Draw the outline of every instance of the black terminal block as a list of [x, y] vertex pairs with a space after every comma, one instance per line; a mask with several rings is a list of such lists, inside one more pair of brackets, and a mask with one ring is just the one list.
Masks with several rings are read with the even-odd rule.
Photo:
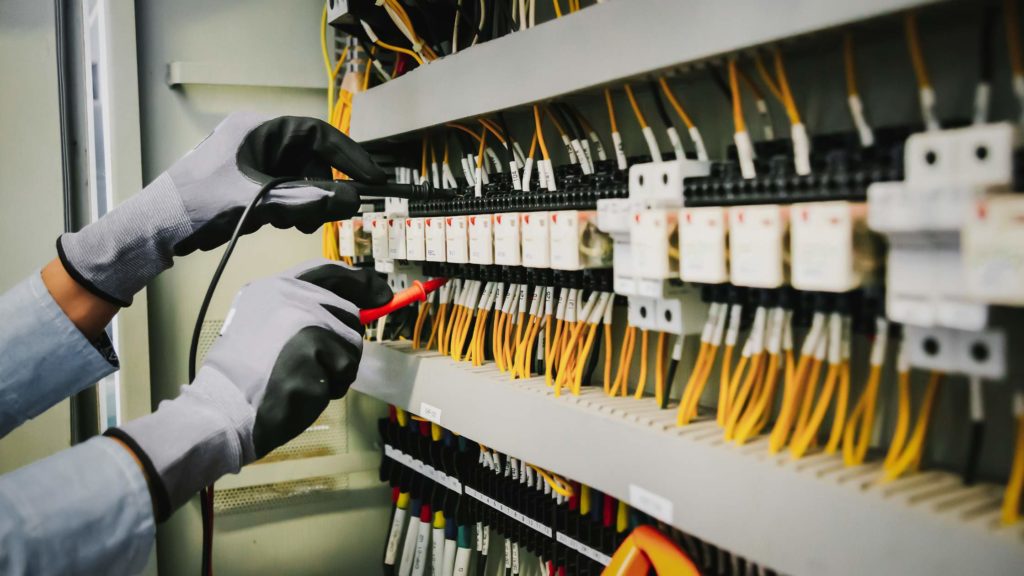
[[914, 131], [908, 127], [877, 130], [875, 146], [862, 148], [854, 133], [846, 133], [820, 136], [812, 139], [811, 173], [803, 176], [795, 174], [791, 142], [787, 138], [755, 144], [757, 177], [745, 180], [740, 173], [735, 147], [730, 148], [727, 161], [713, 163], [710, 176], [685, 179], [683, 195], [687, 206], [721, 206], [807, 202], [832, 200], [865, 201], [868, 186], [874, 182], [903, 180], [903, 150], [906, 138]]
[[553, 192], [540, 188], [535, 178], [529, 192], [517, 191], [512, 188], [510, 175], [504, 174], [493, 175], [491, 182], [481, 187], [482, 197], [476, 197], [474, 188], [468, 187], [449, 191], [446, 198], [435, 198], [428, 200], [409, 200], [409, 213], [411, 217], [464, 215], [563, 210], [596, 210], [597, 200], [608, 198], [624, 198], [628, 196], [627, 177], [625, 171], [615, 170], [614, 163], [599, 162], [595, 174], [581, 175], [578, 166], [560, 166], [556, 168], [557, 191]]

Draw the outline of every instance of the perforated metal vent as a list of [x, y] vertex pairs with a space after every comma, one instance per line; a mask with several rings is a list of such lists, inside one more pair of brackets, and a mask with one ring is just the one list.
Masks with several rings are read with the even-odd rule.
[[311, 478], [280, 483], [221, 490], [215, 493], [215, 512], [234, 511], [246, 511], [259, 510], [288, 505], [294, 505], [306, 500], [311, 500], [321, 497], [325, 494], [342, 490], [348, 487], [348, 475], [337, 475]]
[[[343, 454], [348, 453], [347, 404], [344, 398], [330, 402], [324, 412], [312, 426], [288, 443], [275, 450], [251, 466], [258, 466], [264, 463]], [[219, 491], [215, 499], [216, 511], [249, 510], [290, 503], [295, 499], [345, 489], [348, 484], [347, 475], [317, 477], [272, 484], [250, 486]], [[205, 320], [200, 334], [197, 357], [200, 365], [218, 337], [223, 324], [223, 320]]]

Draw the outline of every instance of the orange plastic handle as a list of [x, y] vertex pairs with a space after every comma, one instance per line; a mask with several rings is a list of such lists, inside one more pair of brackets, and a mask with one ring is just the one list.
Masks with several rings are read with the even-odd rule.
[[607, 576], [647, 576], [652, 565], [658, 575], [685, 576], [699, 576], [700, 572], [692, 560], [669, 539], [655, 528], [644, 525], [636, 528], [622, 543], [603, 572]]
[[394, 311], [413, 303], [425, 301], [428, 294], [437, 290], [447, 282], [447, 278], [434, 278], [424, 282], [414, 281], [412, 286], [394, 295], [393, 299], [387, 304], [377, 308], [360, 310], [360, 322], [365, 325], [370, 323]]

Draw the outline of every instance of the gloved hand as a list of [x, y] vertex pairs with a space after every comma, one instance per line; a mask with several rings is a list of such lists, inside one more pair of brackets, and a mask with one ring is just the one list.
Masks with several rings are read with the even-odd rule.
[[140, 459], [149, 480], [158, 522], [200, 490], [226, 473], [236, 473], [244, 465], [263, 456], [309, 427], [332, 399], [341, 398], [355, 378], [361, 356], [363, 329], [359, 321], [359, 309], [383, 306], [393, 297], [389, 286], [372, 270], [351, 268], [320, 258], [284, 273], [248, 284], [238, 293], [219, 337], [191, 385], [184, 386], [178, 398], [161, 402], [156, 412], [105, 432], [127, 444]]
[[325, 222], [349, 218], [358, 210], [359, 196], [348, 182], [331, 180], [332, 165], [359, 182], [384, 183], [386, 175], [359, 145], [325, 122], [313, 118], [283, 117], [270, 120], [255, 114], [239, 113], [229, 116], [207, 138], [134, 197], [79, 232], [61, 235], [56, 246], [65, 269], [78, 283], [96, 295], [120, 306], [130, 305], [134, 294], [172, 264], [173, 256], [187, 255], [197, 249], [210, 250], [228, 241], [241, 215], [263, 185], [276, 177], [294, 176], [314, 181], [284, 184], [271, 190], [249, 215], [243, 233], [250, 233], [267, 223], [279, 228], [294, 227], [309, 234]]

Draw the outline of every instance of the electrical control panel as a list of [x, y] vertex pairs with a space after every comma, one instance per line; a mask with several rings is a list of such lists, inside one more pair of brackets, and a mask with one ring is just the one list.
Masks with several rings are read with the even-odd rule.
[[[1024, 479], [1009, 474], [1014, 463], [991, 464], [990, 434], [980, 460], [980, 426], [994, 417], [1002, 455], [1011, 454], [1009, 431], [1024, 411], [1024, 363], [1013, 356], [1024, 332], [1024, 200], [1018, 198], [1024, 165], [1017, 105], [1024, 109], [1023, 76], [991, 51], [1017, 32], [994, 15], [1020, 20], [1011, 5], [889, 7], [829, 23], [801, 26], [807, 11], [797, 6], [747, 6], [744, 22], [781, 32], [731, 42], [702, 19], [685, 37], [701, 48], [675, 64], [621, 46], [639, 62], [596, 76], [586, 67], [559, 67], [567, 46], [580, 47], [572, 62], [598, 51], [587, 30], [548, 45], [538, 32], [527, 47], [515, 34], [534, 25], [533, 2], [512, 3], [508, 16], [481, 14], [473, 3], [462, 3], [446, 46], [421, 43], [401, 29], [371, 40], [378, 48], [362, 71], [368, 84], [395, 83], [359, 97], [388, 103], [404, 84], [435, 88], [419, 94], [411, 120], [378, 112], [366, 143], [402, 184], [427, 182], [406, 202], [389, 202], [338, 228], [339, 255], [386, 272], [396, 290], [427, 278], [449, 279], [435, 297], [399, 312], [371, 332], [385, 350], [431, 367], [430, 377], [378, 367], [390, 379], [420, 381], [414, 395], [384, 398], [440, 427], [443, 416], [473, 430], [473, 422], [447, 411], [481, 389], [507, 406], [530, 406], [530, 426], [522, 430], [522, 415], [493, 416], [475, 455], [515, 493], [526, 456], [486, 449], [488, 439], [531, 452], [521, 439], [545, 429], [540, 462], [571, 421], [602, 441], [579, 448], [599, 461], [613, 444], [631, 455], [653, 438], [694, 457], [695, 479], [712, 501], [721, 478], [734, 478], [740, 500], [708, 508], [650, 474], [656, 467], [580, 477], [569, 500], [572, 514], [596, 493], [641, 510], [635, 521], [704, 530], [717, 551], [688, 550], [704, 573], [754, 573], [753, 563], [727, 551], [734, 542], [754, 555], [782, 559], [779, 573], [926, 573], [920, 550], [934, 550], [946, 567], [956, 562], [944, 545], [1024, 559], [1024, 547], [999, 533], [1001, 522], [1017, 522]], [[480, 535], [502, 533], [511, 572], [518, 529], [552, 533], [532, 548], [552, 556], [542, 573], [598, 574], [603, 539], [557, 532], [574, 518], [537, 519], [487, 486], [460, 479], [474, 502], [503, 513], [497, 529], [475, 528]], [[743, 538], [746, 514], [773, 506], [749, 479], [774, 478], [770, 496], [832, 528], [825, 510], [873, 511], [848, 540], [871, 543], [871, 554], [842, 555], [830, 539], [786, 526], [761, 526], [759, 539]], [[636, 17], [656, 36], [661, 27], [615, 2], [555, 2], [549, 30], [585, 16], [637, 33]], [[531, 85], [536, 76], [500, 58], [517, 47], [532, 60], [542, 47], [561, 88]], [[419, 462], [391, 443], [394, 461], [446, 486], [457, 477], [423, 451]], [[499, 75], [470, 89], [449, 87], [461, 59], [469, 70], [514, 70], [517, 83]], [[978, 508], [938, 516], [931, 495], [951, 501], [977, 493]], [[971, 487], [981, 477], [1006, 488], [997, 520], [992, 489]], [[478, 46], [505, 24], [516, 29], [502, 45]], [[922, 522], [950, 537], [924, 543]], [[890, 539], [904, 539], [907, 553], [892, 561]], [[635, 0], [658, 12], [678, 14], [674, 5]], [[920, 492], [908, 481], [921, 467], [937, 471], [920, 477]], [[620, 420], [631, 427], [620, 438], [607, 431]], [[454, 42], [464, 54], [438, 64]], [[983, 39], [978, 51], [962, 48], [967, 37]], [[396, 69], [387, 81], [372, 60]], [[472, 15], [492, 24], [489, 30], [470, 26]], [[800, 508], [801, 497], [820, 494], [814, 505]], [[719, 513], [741, 529], [720, 529]], [[987, 527], [968, 539], [968, 522]], [[548, 489], [565, 488], [550, 470]], [[963, 487], [948, 479], [962, 466]], [[795, 534], [796, 547], [773, 534]]]

